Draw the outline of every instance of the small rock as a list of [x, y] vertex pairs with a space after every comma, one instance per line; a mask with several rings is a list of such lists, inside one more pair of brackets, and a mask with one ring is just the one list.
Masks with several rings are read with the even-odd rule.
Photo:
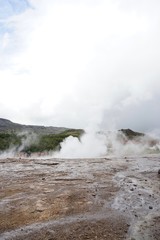
[[132, 179], [127, 179], [126, 183], [132, 183]]
[[134, 191], [134, 188], [131, 188], [130, 191]]
[[149, 206], [149, 209], [153, 209], [153, 207], [151, 206]]
[[36, 209], [37, 212], [43, 212], [45, 210], [41, 209]]
[[43, 180], [45, 180], [44, 176], [42, 179]]
[[158, 173], [160, 176], [160, 170], [159, 168]]

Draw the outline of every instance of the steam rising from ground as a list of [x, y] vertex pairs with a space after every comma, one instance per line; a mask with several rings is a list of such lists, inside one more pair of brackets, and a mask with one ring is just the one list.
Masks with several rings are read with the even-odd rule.
[[[159, 93], [160, 85], [160, 70], [159, 66], [160, 58], [160, 16], [159, 12], [160, 4], [158, 0], [135, 1], [119, 0], [97, 0], [93, 1], [87, 0], [66, 1], [62, 0], [29, 0], [30, 6], [21, 14], [0, 20], [4, 28], [0, 35], [0, 52], [1, 56], [0, 63], [0, 81], [2, 90], [0, 96], [0, 115], [16, 122], [22, 122], [28, 124], [42, 124], [54, 126], [63, 126], [71, 128], [87, 128], [91, 122], [100, 125], [104, 129], [112, 129], [129, 128], [144, 131], [160, 127], [160, 114], [156, 113], [160, 111], [160, 97]], [[23, 2], [5, 0], [4, 2]]]
[[[1, 23], [4, 29], [0, 33], [0, 52], [1, 56], [0, 63], [0, 81], [2, 90], [0, 96], [0, 114], [4, 117], [20, 122], [58, 126], [63, 126], [71, 128], [87, 128], [91, 122], [103, 129], [117, 129], [129, 127], [141, 131], [147, 131], [160, 127], [160, 101], [159, 91], [160, 87], [160, 70], [159, 66], [160, 58], [160, 17], [159, 13], [160, 1], [156, 0], [136, 1], [116, 0], [100, 1], [96, 0], [76, 1], [29, 0], [24, 12], [13, 16], [2, 18]], [[79, 139], [70, 137], [61, 142], [61, 152], [52, 154], [57, 157], [95, 157], [113, 154], [117, 155], [136, 154], [142, 154], [153, 148], [146, 138], [136, 141], [120, 141], [115, 133], [99, 133], [95, 130], [89, 131]], [[18, 149], [12, 146], [6, 154], [13, 155], [22, 151], [32, 140], [26, 139]], [[154, 148], [159, 148], [157, 143]], [[13, 2], [7, 0], [3, 2]]]
[[0, 158], [15, 157], [53, 158], [88, 158], [101, 157], [118, 156], [116, 157], [122, 156], [124, 157], [130, 155], [140, 156], [141, 155], [156, 153], [160, 153], [160, 141], [154, 132], [151, 136], [149, 135], [139, 136], [129, 140], [127, 136], [120, 131], [112, 131], [104, 132], [87, 130], [85, 134], [83, 134], [79, 140], [77, 137], [70, 136], [65, 139], [60, 144], [61, 150], [55, 152], [51, 151], [47, 152], [40, 152], [29, 154], [27, 152], [23, 151], [32, 144], [38, 142], [38, 135], [31, 133], [18, 133], [22, 137], [21, 146], [11, 146], [7, 151], [0, 153]]
[[74, 137], [69, 137], [64, 140], [61, 144], [61, 151], [53, 155], [54, 157], [67, 158], [89, 158], [96, 157], [117, 156], [140, 155], [152, 153], [160, 153], [160, 144], [158, 140], [155, 140], [148, 136], [140, 137], [138, 137], [132, 140], [128, 140], [128, 138], [121, 132], [109, 132], [105, 133], [101, 132], [96, 133], [94, 132], [87, 132], [86, 134], [82, 136], [80, 140]]
[[88, 132], [82, 136], [80, 140], [77, 138], [71, 136], [65, 139], [61, 144], [61, 148], [60, 152], [55, 154], [54, 156], [59, 157], [71, 158], [75, 158], [79, 157], [81, 158], [86, 157], [94, 157], [105, 156], [107, 152], [106, 140], [105, 135], [97, 133], [92, 132]]
[[36, 134], [29, 132], [22, 132], [18, 133], [18, 136], [21, 137], [21, 144], [17, 146], [18, 145], [10, 145], [9, 149], [4, 151], [0, 152], [0, 158], [18, 157], [24, 156], [26, 155], [22, 153], [25, 148], [29, 147], [32, 143], [36, 143], [38, 140], [38, 136]]

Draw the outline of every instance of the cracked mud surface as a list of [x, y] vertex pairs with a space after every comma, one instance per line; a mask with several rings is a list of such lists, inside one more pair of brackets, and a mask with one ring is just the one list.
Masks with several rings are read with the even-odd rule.
[[0, 159], [0, 239], [11, 239], [15, 240], [26, 239], [42, 239], [46, 240], [75, 239], [106, 239], [110, 240], [114, 239], [147, 240], [154, 240], [159, 239], [160, 233], [160, 177], [157, 172], [160, 167], [160, 156], [147, 156], [145, 157], [109, 158], [81, 159]]

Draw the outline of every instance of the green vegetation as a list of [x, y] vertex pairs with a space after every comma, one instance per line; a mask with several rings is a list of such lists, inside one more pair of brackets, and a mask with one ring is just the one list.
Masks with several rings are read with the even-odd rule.
[[44, 135], [40, 136], [38, 143], [32, 144], [24, 149], [24, 152], [41, 152], [53, 150], [60, 150], [60, 143], [66, 138], [70, 136], [71, 136], [75, 137], [80, 138], [80, 137], [83, 133], [83, 131], [79, 129], [78, 130], [70, 129], [72, 130], [67, 130], [63, 132], [58, 134], [54, 134]]
[[[38, 135], [37, 136], [36, 140], [30, 142], [30, 144], [27, 143], [22, 150], [22, 151], [26, 153], [41, 152], [53, 150], [59, 150], [60, 148], [60, 143], [66, 138], [70, 136], [80, 138], [80, 137], [84, 132], [83, 130], [79, 129], [68, 129], [70, 130], [66, 130], [63, 132], [58, 134]], [[13, 146], [18, 148], [19, 147], [22, 145], [23, 141], [27, 139], [27, 135], [23, 134], [24, 135], [18, 135], [14, 133], [0, 133], [0, 151], [3, 151], [8, 149]]]
[[0, 151], [3, 151], [9, 149], [9, 147], [14, 146], [20, 146], [21, 144], [21, 138], [16, 135], [17, 134], [11, 133], [0, 133]]

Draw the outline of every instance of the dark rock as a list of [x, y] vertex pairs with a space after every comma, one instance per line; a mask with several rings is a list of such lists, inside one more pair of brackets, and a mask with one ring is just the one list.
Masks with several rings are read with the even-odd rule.
[[149, 206], [149, 209], [153, 209], [153, 207], [151, 206]]

